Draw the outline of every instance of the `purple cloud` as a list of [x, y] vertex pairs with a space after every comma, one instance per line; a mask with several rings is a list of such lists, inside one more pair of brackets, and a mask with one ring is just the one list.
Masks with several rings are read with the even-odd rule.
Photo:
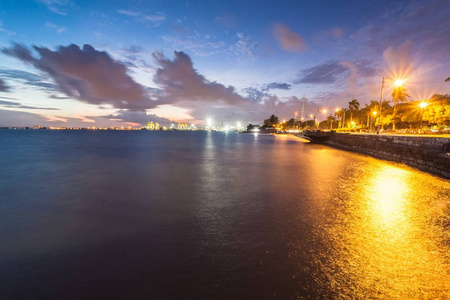
[[282, 49], [289, 52], [294, 52], [298, 53], [303, 52], [306, 48], [306, 43], [302, 37], [302, 36], [292, 31], [284, 25], [279, 23], [275, 23], [273, 27], [273, 34], [279, 43]]
[[286, 90], [290, 90], [292, 87], [293, 86], [287, 83], [283, 83], [273, 82], [268, 84], [267, 84], [263, 86], [262, 90], [264, 91], [268, 91], [274, 89]]
[[299, 77], [294, 83], [317, 84], [331, 84], [337, 82], [346, 78], [351, 74], [358, 75], [362, 77], [371, 77], [376, 73], [376, 69], [372, 67], [369, 63], [364, 62], [342, 61], [329, 61], [311, 68], [300, 71]]
[[174, 122], [166, 118], [160, 117], [154, 114], [148, 114], [145, 112], [141, 111], [119, 110], [114, 114], [103, 116], [104, 118], [111, 119], [117, 119], [122, 120], [119, 122], [125, 122], [138, 123], [143, 126], [147, 124], [149, 122], [157, 122], [164, 125], [167, 125]]
[[60, 46], [55, 52], [47, 48], [34, 46], [34, 50], [38, 53], [39, 57], [34, 57], [29, 49], [19, 44], [15, 44], [10, 48], [4, 48], [3, 53], [17, 58], [33, 66], [39, 70], [46, 73], [51, 76], [60, 91], [70, 97], [75, 98], [87, 103], [94, 104], [109, 104], [116, 108], [139, 109], [152, 108], [156, 106], [155, 101], [152, 101], [144, 87], [137, 83], [129, 76], [127, 67], [123, 64], [112, 59], [106, 52], [96, 50], [92, 46], [85, 44], [82, 49], [78, 45]]
[[295, 83], [318, 84], [328, 84], [336, 82], [340, 78], [348, 73], [348, 68], [340, 63], [336, 61], [327, 62], [311, 68], [303, 70], [300, 74], [298, 79]]
[[193, 101], [220, 102], [232, 105], [238, 105], [248, 101], [238, 94], [232, 86], [227, 87], [219, 83], [210, 81], [196, 71], [190, 58], [186, 53], [174, 51], [174, 60], [167, 59], [162, 53], [157, 52], [152, 54], [159, 66], [154, 77], [154, 82], [162, 88], [165, 92], [160, 97], [161, 102], [168, 103], [172, 103], [182, 101]]

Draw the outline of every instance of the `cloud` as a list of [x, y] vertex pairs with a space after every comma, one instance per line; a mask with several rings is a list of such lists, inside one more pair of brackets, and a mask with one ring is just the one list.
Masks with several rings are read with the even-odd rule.
[[3, 32], [9, 35], [10, 35], [10, 36], [15, 34], [15, 32], [7, 30], [4, 28], [2, 22], [0, 22], [0, 32]]
[[328, 84], [336, 82], [340, 77], [344, 75], [348, 72], [348, 68], [337, 61], [333, 61], [329, 62], [326, 62], [317, 66], [301, 71], [300, 75], [296, 83], [317, 84]]
[[140, 15], [140, 13], [132, 11], [126, 10], [117, 10], [117, 13], [122, 14], [127, 16], [131, 16], [135, 17]]
[[330, 36], [336, 39], [340, 39], [343, 35], [344, 34], [344, 30], [341, 28], [337, 27], [333, 27], [328, 31], [330, 32], [328, 32]]
[[26, 105], [16, 102], [0, 100], [0, 106], [6, 107], [9, 108], [16, 108], [27, 109], [46, 110], [60, 110], [56, 108], [41, 107]]
[[249, 98], [253, 100], [253, 102], [260, 103], [262, 103], [264, 99], [265, 98], [271, 95], [267, 93], [256, 88], [252, 87], [249, 87], [242, 90], [247, 96]]
[[47, 48], [34, 46], [34, 50], [38, 53], [39, 57], [34, 57], [29, 49], [19, 44], [15, 44], [10, 48], [4, 48], [3, 53], [17, 58], [33, 66], [37, 69], [49, 75], [54, 81], [60, 91], [70, 97], [92, 104], [109, 104], [116, 108], [139, 109], [151, 108], [156, 106], [155, 102], [151, 100], [147, 92], [144, 87], [137, 83], [127, 74], [128, 70], [125, 65], [114, 60], [106, 52], [96, 50], [92, 46], [87, 44], [80, 48], [79, 46], [72, 44], [68, 46], [59, 46], [55, 52]]
[[140, 54], [144, 52], [145, 50], [144, 48], [138, 45], [131, 45], [127, 47], [122, 49], [122, 51], [131, 54]]
[[237, 19], [234, 15], [227, 13], [220, 14], [222, 15], [216, 17], [216, 19], [219, 23], [228, 28], [232, 28], [233, 27], [237, 24]]
[[56, 30], [57, 33], [59, 34], [63, 32], [68, 28], [64, 27], [60, 27], [55, 24], [50, 22], [46, 22], [45, 25], [46, 27]]
[[306, 44], [302, 36], [292, 31], [284, 25], [280, 23], [275, 23], [273, 26], [273, 34], [276, 39], [279, 43], [282, 49], [286, 50], [285, 51], [298, 53], [303, 52], [306, 48]]
[[268, 84], [267, 84], [263, 86], [262, 90], [264, 91], [268, 91], [274, 89], [286, 90], [290, 90], [292, 87], [293, 86], [287, 83], [283, 83], [273, 82]]
[[409, 42], [413, 44], [413, 51], [423, 57], [424, 60], [430, 60], [439, 61], [448, 60], [448, 50], [450, 46], [450, 7], [447, 0], [413, 0], [406, 4], [393, 1], [390, 4], [385, 13], [373, 19], [366, 25], [350, 36], [350, 42], [357, 43], [348, 52], [355, 52], [356, 49], [359, 54], [369, 58], [378, 57], [385, 50], [390, 47], [398, 47], [405, 42]]
[[145, 112], [140, 111], [120, 110], [113, 114], [107, 115], [102, 117], [109, 119], [120, 120], [120, 122], [133, 123], [137, 123], [143, 126], [150, 122], [157, 122], [160, 124], [167, 125], [173, 122], [169, 119], [160, 117], [154, 114], [149, 114]]
[[413, 69], [413, 60], [411, 56], [411, 51], [412, 53], [413, 46], [412, 42], [405, 42], [397, 47], [389, 46], [383, 53], [383, 58], [385, 62], [390, 69], [390, 74], [392, 74], [396, 77], [409, 77]]
[[4, 110], [0, 109], [0, 127], [16, 126], [31, 127], [38, 125], [43, 126], [80, 127], [95, 126], [100, 127], [119, 126], [123, 126], [122, 122], [111, 121], [103, 117], [82, 116], [78, 117], [71, 117], [57, 116], [45, 115], [21, 111], [9, 110]]
[[340, 82], [345, 79], [350, 78], [354, 84], [357, 84], [357, 80], [360, 78], [365, 78], [374, 76], [378, 70], [371, 65], [370, 62], [364, 61], [342, 61], [329, 61], [305, 70], [300, 71], [299, 77], [294, 83], [317, 84], [330, 84]]
[[[238, 108], [229, 105], [225, 106], [207, 106], [195, 103], [191, 108], [191, 114], [194, 119], [199, 120], [205, 120], [207, 116], [214, 119], [215, 124], [219, 124], [221, 123], [234, 125], [237, 121], [244, 125], [248, 122], [255, 124], [260, 124], [264, 119], [269, 118], [271, 114], [275, 114], [282, 119], [289, 119], [294, 117], [294, 111], [300, 111], [302, 106], [302, 101], [296, 97], [292, 97], [281, 99], [273, 95], [266, 96], [262, 102], [257, 103], [249, 101]], [[305, 104], [305, 116], [310, 113], [317, 112], [318, 106], [312, 102], [308, 101]]]
[[130, 17], [132, 17], [137, 21], [144, 23], [151, 23], [153, 27], [157, 27], [161, 25], [163, 21], [165, 21], [167, 17], [165, 13], [163, 12], [157, 12], [153, 14], [145, 14], [140, 12], [128, 10], [117, 10], [117, 13]]
[[36, 0], [36, 2], [43, 4], [51, 11], [57, 14], [62, 15], [67, 15], [67, 9], [75, 6], [73, 2], [69, 0]]
[[5, 84], [7, 83], [4, 82], [4, 80], [0, 79], [0, 92], [8, 92], [9, 90], [9, 86]]
[[154, 81], [158, 86], [164, 90], [164, 95], [160, 96], [161, 101], [167, 103], [171, 103], [179, 101], [193, 101], [220, 102], [232, 105], [238, 105], [248, 101], [238, 94], [232, 86], [227, 87], [217, 82], [211, 82], [197, 72], [194, 68], [190, 57], [186, 53], [175, 51], [173, 60], [168, 59], [161, 53], [157, 52], [153, 53], [153, 56], [159, 66], [154, 77]]
[[255, 50], [258, 46], [258, 42], [252, 40], [250, 36], [247, 36], [242, 33], [237, 33], [236, 36], [238, 40], [235, 44], [228, 48], [237, 56], [240, 57], [253, 57], [255, 54]]
[[222, 41], [207, 39], [198, 32], [194, 31], [192, 32], [186, 32], [175, 35], [163, 35], [162, 38], [171, 48], [176, 49], [181, 49], [184, 51], [188, 51], [193, 54], [197, 56], [202, 56], [206, 57], [219, 54], [223, 54], [225, 49], [225, 43]]
[[55, 84], [50, 82], [41, 76], [28, 72], [19, 70], [7, 69], [0, 69], [0, 75], [11, 80], [15, 81], [19, 81], [27, 85], [36, 87], [40, 89], [49, 90], [53, 90], [57, 87]]

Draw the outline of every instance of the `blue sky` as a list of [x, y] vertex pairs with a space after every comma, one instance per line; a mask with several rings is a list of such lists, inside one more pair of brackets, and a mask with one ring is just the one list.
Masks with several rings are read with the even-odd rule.
[[411, 1], [141, 1], [16, 0], [2, 2], [0, 12], [0, 125], [107, 126], [138, 126], [152, 120], [167, 124], [173, 121], [186, 121], [201, 125], [209, 117], [217, 122], [234, 123], [260, 122], [273, 113], [287, 119], [300, 109], [303, 95], [308, 99], [306, 113], [316, 113], [318, 108], [344, 106], [354, 97], [363, 103], [378, 99], [381, 77], [405, 76], [411, 100], [425, 99], [436, 93], [449, 93], [450, 84], [443, 81], [450, 76], [450, 4], [447, 0]]

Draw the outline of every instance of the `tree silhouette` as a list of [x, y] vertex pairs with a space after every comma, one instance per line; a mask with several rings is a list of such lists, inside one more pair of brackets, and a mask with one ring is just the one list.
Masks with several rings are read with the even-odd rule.
[[349, 102], [349, 107], [351, 115], [351, 121], [353, 121], [353, 112], [359, 110], [360, 108], [360, 104], [357, 99], [353, 98], [353, 100]]

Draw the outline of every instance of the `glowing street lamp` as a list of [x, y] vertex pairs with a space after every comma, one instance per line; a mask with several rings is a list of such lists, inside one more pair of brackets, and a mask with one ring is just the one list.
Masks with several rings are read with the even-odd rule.
[[428, 106], [428, 103], [426, 102], [421, 102], [419, 105], [419, 107], [423, 109]]
[[395, 79], [394, 82], [394, 86], [397, 88], [401, 87], [405, 84], [405, 80], [403, 79], [397, 78], [399, 79]]

